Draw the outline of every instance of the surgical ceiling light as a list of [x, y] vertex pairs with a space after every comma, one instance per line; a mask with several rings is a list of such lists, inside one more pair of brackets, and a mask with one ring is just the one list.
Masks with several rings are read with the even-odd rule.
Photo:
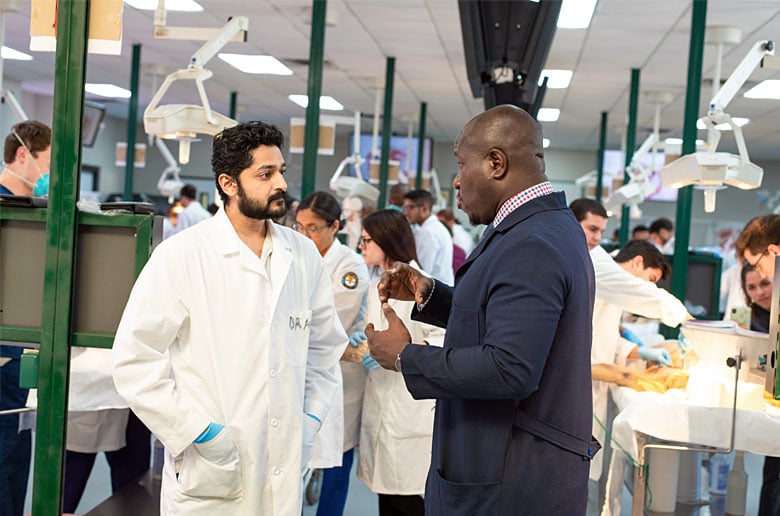
[[548, 148], [550, 145], [550, 140], [547, 138], [543, 138], [543, 148]]
[[569, 87], [573, 74], [572, 70], [550, 69], [543, 69], [540, 75], [538, 83], [541, 86], [545, 77], [549, 78], [546, 87], [549, 89], [565, 89]]
[[29, 61], [33, 59], [33, 56], [28, 54], [3, 45], [0, 51], [0, 55], [2, 59], [11, 60]]
[[131, 98], [131, 92], [124, 88], [108, 83], [86, 83], [84, 88], [86, 92], [95, 95], [108, 98]]
[[558, 120], [560, 115], [560, 109], [556, 108], [540, 108], [537, 114], [537, 120], [540, 122], [553, 122]]
[[[193, 0], [165, 0], [165, 9], [169, 11], [199, 12], [204, 10], [202, 6], [197, 2]], [[124, 0], [124, 3], [140, 10], [154, 10], [158, 8], [158, 0]]]
[[589, 27], [595, 8], [597, 0], [563, 0], [562, 6], [557, 21], [557, 27], [564, 29], [584, 29]]
[[[707, 115], [701, 119], [705, 123], [708, 133], [707, 150], [686, 155], [665, 166], [661, 171], [662, 182], [666, 186], [678, 188], [690, 185], [695, 185], [704, 190], [705, 212], [714, 212], [716, 191], [726, 184], [742, 189], [755, 189], [761, 185], [763, 174], [762, 168], [750, 162], [747, 149], [741, 129], [724, 110], [755, 68], [760, 66], [764, 57], [774, 55], [774, 43], [769, 40], [756, 42], [726, 82], [710, 101]], [[739, 155], [716, 151], [721, 136], [719, 124], [728, 124], [732, 128], [738, 149]]]
[[[321, 96], [320, 99], [319, 106], [321, 110], [340, 111], [344, 109], [343, 105], [331, 96]], [[306, 109], [308, 105], [308, 95], [302, 95], [292, 94], [288, 96], [289, 100]]]
[[253, 55], [229, 53], [219, 53], [217, 57], [239, 70], [245, 73], [254, 74], [281, 75], [286, 76], [293, 75], [293, 71], [271, 55]]
[[[331, 121], [338, 124], [353, 124], [353, 154], [343, 159], [339, 164], [329, 182], [329, 188], [339, 196], [345, 198], [354, 196], [361, 197], [374, 202], [379, 198], [379, 190], [362, 178], [361, 167], [365, 162], [360, 150], [361, 121], [361, 112], [356, 112], [351, 120], [346, 117], [321, 117], [321, 123], [325, 121]], [[354, 175], [345, 172], [351, 167]]]
[[[750, 119], [741, 117], [732, 117], [731, 122], [738, 127], [742, 127], [750, 122]], [[720, 131], [730, 131], [732, 126], [727, 123], [718, 124], [716, 128]], [[699, 119], [696, 124], [697, 130], [706, 130], [707, 126], [703, 119]]]
[[[248, 18], [239, 16], [231, 19], [192, 55], [187, 68], [178, 70], [168, 75], [144, 112], [144, 125], [146, 133], [166, 139], [177, 139], [179, 143], [179, 162], [186, 165], [189, 161], [191, 142], [200, 134], [215, 135], [224, 129], [237, 125], [236, 121], [211, 109], [203, 83], [214, 74], [203, 67], [229, 42], [238, 36], [245, 40], [248, 27]], [[185, 80], [194, 80], [202, 105], [186, 104], [177, 104], [159, 105], [162, 98], [174, 81]], [[155, 34], [182, 39], [187, 38], [198, 31], [194, 28], [170, 28], [165, 26], [165, 8], [158, 8], [155, 17]], [[201, 33], [212, 34], [208, 29], [200, 29]]]
[[780, 80], [774, 79], [776, 80], [765, 80], [755, 86], [743, 94], [744, 98], [759, 99], [765, 99], [780, 100]]

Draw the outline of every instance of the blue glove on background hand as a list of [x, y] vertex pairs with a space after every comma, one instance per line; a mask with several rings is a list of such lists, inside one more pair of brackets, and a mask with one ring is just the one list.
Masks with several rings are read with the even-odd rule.
[[209, 441], [216, 437], [225, 426], [218, 423], [211, 422], [205, 431], [198, 436], [194, 441], [194, 443], [204, 443]]
[[363, 342], [367, 340], [367, 337], [364, 331], [359, 330], [352, 333], [349, 337], [349, 342], [353, 347], [357, 347]]
[[644, 360], [656, 362], [662, 365], [668, 366], [671, 365], [671, 357], [668, 351], [662, 348], [639, 347], [638, 352], [639, 356]]
[[644, 344], [637, 334], [628, 328], [625, 327], [621, 327], [621, 337], [635, 344], [640, 347], [644, 347]]
[[381, 368], [381, 365], [369, 354], [371, 353], [366, 353], [363, 357], [363, 364], [365, 368], [369, 371], [375, 370]]

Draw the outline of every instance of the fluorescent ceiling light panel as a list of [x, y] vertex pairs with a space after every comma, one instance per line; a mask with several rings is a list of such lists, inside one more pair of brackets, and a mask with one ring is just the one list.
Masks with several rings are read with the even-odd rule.
[[130, 98], [131, 92], [128, 90], [112, 84], [86, 83], [85, 86], [85, 91], [92, 94], [109, 98]]
[[[344, 109], [342, 104], [332, 97], [328, 96], [321, 96], [319, 106], [321, 110], [340, 111]], [[289, 95], [288, 98], [295, 103], [304, 108], [308, 107], [308, 99], [307, 95]]]
[[[682, 138], [678, 138], [673, 137], [669, 138], [666, 138], [664, 141], [665, 144], [670, 145], [680, 145], [684, 144]], [[696, 139], [695, 143], [697, 146], [704, 145], [705, 141], [701, 139]]]
[[564, 0], [557, 21], [557, 27], [565, 29], [584, 29], [589, 27], [596, 5], [596, 0]]
[[541, 122], [553, 122], [558, 120], [560, 113], [560, 109], [556, 108], [540, 108], [537, 115], [537, 120]]
[[[196, 12], [203, 11], [203, 7], [197, 2], [193, 0], [165, 0], [165, 7], [166, 11], [177, 11]], [[124, 0], [125, 3], [139, 10], [148, 10], [152, 11], [157, 9], [158, 4], [158, 0]]]
[[251, 74], [288, 75], [293, 75], [293, 71], [272, 56], [264, 55], [252, 55], [228, 53], [219, 53], [218, 57], [240, 71]]
[[[749, 123], [749, 119], [740, 117], [732, 117], [732, 121], [739, 127], [741, 127]], [[723, 123], [724, 124], [719, 124], [715, 127], [720, 131], [731, 131], [731, 126], [727, 124]], [[700, 130], [706, 130], [706, 125], [701, 120], [697, 120], [696, 128]]]
[[545, 76], [548, 76], [547, 88], [552, 89], [564, 89], [569, 87], [573, 73], [571, 70], [545, 69], [541, 72], [538, 84], [541, 85]]
[[550, 140], [547, 138], [543, 138], [543, 148], [548, 148], [550, 145]]
[[742, 95], [747, 98], [758, 99], [769, 99], [780, 100], [780, 80], [764, 80], [746, 92]]
[[1, 53], [2, 59], [14, 60], [29, 61], [33, 59], [33, 56], [16, 50], [6, 46], [2, 46]]

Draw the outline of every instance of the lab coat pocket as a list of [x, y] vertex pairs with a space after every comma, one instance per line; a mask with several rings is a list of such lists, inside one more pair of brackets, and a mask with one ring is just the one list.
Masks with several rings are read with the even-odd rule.
[[287, 344], [288, 353], [294, 366], [305, 366], [307, 361], [308, 349], [312, 311], [291, 312], [289, 314], [288, 328], [290, 337]]
[[430, 492], [435, 498], [434, 505], [439, 504], [434, 512], [438, 514], [455, 515], [494, 515], [500, 513], [501, 488], [502, 481], [482, 483], [458, 483], [449, 481], [444, 478], [438, 469], [433, 476], [428, 478], [433, 481], [434, 485]]
[[178, 480], [181, 494], [192, 497], [218, 499], [233, 499], [240, 498], [243, 493], [243, 486], [240, 459], [234, 433], [230, 427], [225, 427], [218, 435], [208, 442], [195, 444], [185, 449]]

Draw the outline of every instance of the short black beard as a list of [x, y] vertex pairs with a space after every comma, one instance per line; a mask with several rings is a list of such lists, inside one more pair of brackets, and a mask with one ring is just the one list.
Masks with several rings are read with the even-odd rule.
[[257, 201], [253, 200], [246, 196], [245, 190], [243, 189], [240, 181], [237, 181], [238, 193], [238, 208], [241, 214], [247, 217], [260, 220], [272, 219], [284, 216], [287, 212], [287, 207], [285, 203], [279, 208], [275, 208], [271, 207], [272, 203], [277, 200], [284, 199], [284, 192], [271, 196], [268, 200], [266, 205], [262, 205]]

